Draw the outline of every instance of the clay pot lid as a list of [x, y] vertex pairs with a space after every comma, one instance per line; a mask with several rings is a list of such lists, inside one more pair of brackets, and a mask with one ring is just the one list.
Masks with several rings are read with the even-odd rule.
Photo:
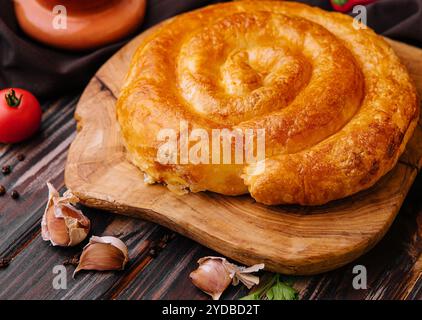
[[[84, 0], [14, 0], [17, 19], [23, 31], [33, 38], [45, 44], [55, 47], [70, 50], [87, 50], [99, 47], [118, 41], [133, 32], [142, 22], [145, 14], [146, 0], [92, 0], [88, 1]], [[59, 28], [54, 23], [54, 19], [59, 15], [66, 14], [66, 29], [62, 23]], [[52, 10], [61, 8], [55, 6], [64, 6], [65, 12], [59, 10], [56, 12]]]

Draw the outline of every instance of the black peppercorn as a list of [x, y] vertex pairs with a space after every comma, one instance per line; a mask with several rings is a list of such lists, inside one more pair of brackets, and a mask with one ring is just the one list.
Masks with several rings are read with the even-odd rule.
[[149, 256], [153, 258], [156, 258], [158, 255], [158, 253], [156, 249], [155, 248], [151, 248], [149, 251]]
[[18, 191], [14, 190], [11, 192], [11, 197], [14, 199], [18, 199], [20, 195], [19, 195]]
[[18, 161], [24, 161], [25, 159], [25, 155], [23, 154], [19, 154], [17, 157]]
[[6, 165], [2, 167], [2, 173], [5, 175], [7, 175], [11, 173], [11, 167], [8, 165]]
[[9, 265], [11, 261], [11, 259], [7, 258], [4, 258], [0, 259], [0, 269], [7, 268]]
[[0, 196], [6, 195], [5, 194], [6, 192], [6, 188], [2, 185], [0, 185]]

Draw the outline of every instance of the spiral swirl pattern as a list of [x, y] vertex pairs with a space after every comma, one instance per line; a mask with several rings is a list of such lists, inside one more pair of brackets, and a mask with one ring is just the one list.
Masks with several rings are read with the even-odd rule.
[[[356, 30], [350, 17], [291, 2], [267, 1], [244, 1], [214, 5], [176, 17], [164, 23], [142, 42], [133, 59], [126, 83], [117, 104], [117, 114], [131, 161], [156, 181], [196, 191], [208, 190], [229, 195], [249, 193], [259, 202], [267, 204], [297, 203], [313, 205], [344, 197], [371, 186], [395, 165], [414, 129], [419, 113], [416, 90], [405, 68], [385, 41], [369, 29]], [[190, 128], [217, 129], [255, 129], [262, 128], [266, 129], [265, 171], [257, 174], [255, 165], [225, 165], [211, 164], [163, 165], [156, 161], [158, 142], [156, 138], [160, 128], [179, 130], [180, 121], [187, 121]]]

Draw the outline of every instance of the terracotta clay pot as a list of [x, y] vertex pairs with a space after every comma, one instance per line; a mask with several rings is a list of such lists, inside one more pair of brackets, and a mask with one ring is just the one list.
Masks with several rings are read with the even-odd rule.
[[[17, 19], [21, 27], [28, 35], [45, 44], [56, 47], [69, 50], [86, 50], [96, 48], [116, 41], [126, 36], [132, 32], [141, 24], [145, 14], [146, 0], [14, 0]], [[52, 10], [58, 5], [65, 6], [67, 18], [66, 29], [57, 28], [57, 17], [65, 12]], [[59, 25], [63, 28], [63, 23]]]

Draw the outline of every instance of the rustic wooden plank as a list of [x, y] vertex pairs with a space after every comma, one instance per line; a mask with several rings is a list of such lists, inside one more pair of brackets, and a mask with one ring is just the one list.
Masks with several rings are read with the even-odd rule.
[[72, 248], [65, 248], [53, 247], [38, 236], [21, 252], [13, 259], [8, 268], [0, 270], [0, 299], [95, 299], [106, 298], [108, 291], [129, 273], [148, 253], [150, 244], [158, 240], [167, 231], [152, 224], [138, 219], [119, 218], [103, 212], [99, 213], [85, 208], [84, 211], [91, 220], [93, 227], [93, 235], [114, 235], [122, 239], [128, 246], [131, 260], [126, 270], [122, 272], [82, 272], [72, 279], [72, 274], [75, 268], [74, 266], [66, 266], [68, 290], [54, 290], [52, 283], [54, 277], [53, 270], [54, 266], [62, 264], [77, 254], [82, 250], [82, 245]]
[[[72, 279], [73, 266], [67, 266], [68, 290], [55, 290], [51, 284], [55, 275], [52, 271], [54, 267], [70, 259], [82, 249], [81, 245], [74, 248], [61, 248], [53, 247], [44, 242], [39, 235], [12, 261], [9, 267], [0, 271], [0, 299], [114, 299], [118, 298], [143, 299], [156, 299], [160, 298], [181, 299], [207, 299], [208, 297], [193, 286], [187, 275], [196, 268], [196, 260], [203, 256], [215, 253], [179, 235], [160, 251], [157, 257], [152, 257], [149, 253], [151, 247], [155, 247], [165, 235], [171, 234], [168, 230], [148, 222], [133, 218], [119, 217], [96, 210], [83, 209], [94, 225], [93, 234], [116, 235], [127, 243], [131, 260], [124, 272], [83, 272]], [[241, 291], [246, 292], [244, 287], [239, 286], [228, 291], [226, 297], [234, 297]], [[130, 297], [125, 296], [130, 293]]]
[[[10, 191], [15, 188], [21, 194], [18, 201], [12, 200], [9, 195], [0, 198], [0, 257], [12, 256], [16, 250], [33, 236], [37, 230], [43, 212], [46, 199], [46, 190], [45, 185], [46, 181], [50, 181], [60, 188], [64, 185], [62, 177], [63, 173], [63, 167], [67, 154], [67, 150], [75, 134], [75, 123], [73, 119], [74, 107], [79, 97], [74, 96], [43, 104], [44, 113], [42, 130], [32, 139], [23, 143], [15, 145], [0, 145], [0, 165], [11, 165], [13, 169], [11, 174], [6, 176], [0, 175], [0, 183]], [[22, 163], [17, 160], [17, 154], [23, 154], [27, 157]]]
[[[2, 298], [56, 299], [65, 297], [74, 298], [85, 294], [85, 298], [104, 297], [109, 289], [104, 283], [95, 279], [98, 283], [93, 287], [89, 287], [91, 291], [79, 291], [76, 285], [71, 288], [73, 293], [60, 294], [51, 288], [52, 275], [51, 270], [53, 266], [73, 256], [81, 248], [69, 249], [48, 248], [39, 238], [39, 224], [46, 200], [45, 180], [35, 178], [37, 185], [32, 186], [31, 192], [37, 193], [29, 198], [25, 197], [27, 190], [23, 188], [24, 193], [20, 200], [19, 211], [14, 210], [2, 211], [1, 219], [7, 219], [9, 215], [22, 216], [29, 221], [23, 221], [10, 216], [14, 223], [7, 225], [8, 231], [15, 226], [20, 228], [8, 233], [11, 235], [5, 238], [2, 231], [0, 245], [3, 249], [3, 256], [15, 255], [25, 246], [25, 251], [13, 261], [9, 269], [0, 271], [0, 287], [3, 293]], [[53, 136], [61, 128], [65, 134], [61, 135], [64, 141], [68, 132], [63, 130], [67, 124], [73, 125], [71, 118], [73, 106], [65, 101], [60, 101], [46, 108], [43, 123], [45, 128], [40, 135], [26, 144], [18, 147], [2, 146], [2, 161], [9, 163], [16, 158], [16, 155], [22, 152], [26, 154], [26, 160], [24, 164], [16, 166], [13, 173], [20, 176], [25, 173], [30, 177], [37, 175], [55, 177], [50, 180], [57, 186], [63, 186], [62, 170], [65, 157], [61, 156], [57, 159], [51, 157], [49, 150], [55, 151], [57, 147], [57, 141], [50, 142], [49, 137]], [[98, 231], [98, 225], [103, 225], [113, 219], [101, 213], [101, 218], [94, 222]], [[21, 184], [15, 183], [13, 179], [8, 179], [10, 184], [3, 183], [8, 187], [21, 187]], [[32, 276], [36, 268], [43, 269], [43, 276]], [[206, 298], [203, 294], [191, 286], [192, 291]], [[113, 281], [118, 283], [121, 277], [113, 277]], [[187, 284], [182, 281], [189, 281], [180, 278], [183, 288]], [[7, 199], [8, 203], [13, 207], [13, 200]], [[38, 164], [39, 168], [35, 171], [32, 166]], [[191, 242], [191, 246], [199, 248], [200, 246]], [[32, 174], [28, 175], [27, 170], [34, 170]], [[38, 200], [38, 205], [34, 207], [34, 200]], [[196, 259], [192, 264], [192, 271], [196, 263]], [[168, 257], [163, 256], [164, 253], [160, 256], [169, 261]], [[181, 256], [175, 251], [174, 257]], [[67, 276], [71, 275], [72, 269], [71, 267]], [[12, 284], [6, 282], [15, 279]], [[54, 167], [49, 163], [54, 160]], [[3, 209], [6, 201], [2, 201]], [[71, 130], [70, 136], [73, 136], [73, 130]], [[77, 99], [70, 99], [71, 103]], [[6, 227], [5, 223], [0, 225]]]
[[[52, 288], [52, 268], [80, 252], [81, 246], [63, 249], [51, 247], [40, 239], [40, 221], [47, 199], [46, 180], [63, 190], [63, 170], [68, 147], [75, 134], [74, 109], [78, 96], [64, 98], [57, 101], [44, 103], [43, 127], [40, 133], [30, 141], [17, 145], [4, 145], [0, 147], [0, 163], [13, 165], [13, 174], [1, 178], [1, 183], [9, 189], [16, 188], [22, 195], [17, 203], [9, 197], [0, 198], [0, 258], [14, 258], [7, 269], [0, 270], [0, 298], [11, 299], [44, 299], [111, 298], [118, 295], [117, 290], [123, 290], [130, 283], [126, 283], [128, 277], [136, 277], [153, 259], [147, 255], [149, 246], [169, 231], [151, 223], [136, 219], [116, 217], [96, 210], [84, 209], [92, 220], [95, 234], [116, 234], [135, 242], [130, 247], [134, 256], [125, 273], [95, 274], [80, 275], [75, 281], [70, 280], [68, 291], [57, 291]], [[178, 259], [188, 259], [173, 249], [173, 260], [169, 259], [165, 248], [158, 256], [174, 265], [178, 263]], [[26, 155], [25, 162], [18, 162], [16, 156], [21, 153]], [[191, 241], [185, 239], [194, 249], [203, 248]], [[68, 265], [67, 273], [69, 280], [74, 268]], [[207, 297], [191, 286], [192, 292], [205, 298]], [[184, 280], [191, 284], [188, 279], [178, 278], [184, 287]], [[197, 261], [192, 261], [193, 271]], [[146, 238], [140, 241], [136, 241], [147, 234]]]
[[[373, 250], [351, 263], [339, 269], [315, 276], [289, 277], [294, 283], [294, 287], [298, 290], [300, 299], [324, 300], [329, 299], [399, 299], [420, 300], [422, 296], [422, 202], [420, 198], [420, 191], [422, 187], [422, 176], [418, 176], [398, 216], [387, 234]], [[368, 288], [364, 290], [355, 290], [352, 285], [353, 275], [353, 267], [357, 265], [362, 265], [366, 267], [368, 272]], [[271, 275], [267, 273], [262, 280], [263, 284]]]
[[[126, 217], [119, 217], [97, 210], [83, 209], [92, 220], [95, 234], [116, 234], [128, 243], [133, 258], [125, 271], [120, 273], [84, 273], [71, 281], [73, 266], [68, 266], [69, 290], [57, 291], [52, 288], [52, 267], [71, 257], [79, 251], [81, 247], [66, 249], [52, 248], [39, 237], [39, 223], [47, 197], [45, 182], [50, 179], [57, 187], [63, 188], [63, 170], [67, 148], [75, 133], [72, 116], [77, 97], [66, 97], [43, 105], [44, 112], [42, 132], [29, 141], [21, 144], [0, 146], [0, 164], [12, 164], [14, 168], [12, 175], [4, 177], [0, 174], [0, 184], [4, 184], [8, 189], [17, 188], [23, 195], [17, 203], [8, 197], [0, 198], [0, 257], [14, 257], [9, 267], [0, 271], [0, 298], [11, 299], [102, 299], [106, 298], [125, 299], [173, 298], [180, 299], [205, 299], [209, 298], [191, 285], [187, 276], [195, 268], [198, 257], [216, 253], [178, 235], [153, 260], [148, 254], [151, 243], [159, 241], [169, 231], [151, 223]], [[419, 195], [422, 188], [422, 179], [419, 175], [414, 185], [389, 233], [373, 250], [353, 263], [335, 271], [312, 277], [294, 277], [295, 285], [299, 290], [302, 299], [422, 299], [422, 260], [421, 256], [422, 222], [422, 202]], [[357, 291], [351, 287], [352, 267], [356, 264], [362, 264], [368, 267], [369, 290]], [[236, 299], [248, 293], [244, 287], [229, 288], [222, 299]], [[26, 156], [25, 162], [17, 162], [16, 155], [23, 152]]]
[[[422, 268], [421, 259], [422, 247], [421, 224], [416, 221], [422, 221], [422, 205], [419, 197], [422, 186], [422, 177], [419, 176], [409, 194], [398, 216], [387, 234], [375, 248], [368, 253], [347, 266], [331, 272], [317, 276], [296, 278], [296, 285], [300, 291], [301, 299], [415, 299], [421, 296], [421, 286]], [[368, 290], [355, 290], [352, 286], [352, 280], [355, 275], [352, 272], [354, 265], [362, 265], [366, 267], [368, 272]]]
[[[188, 279], [189, 272], [196, 268], [196, 260], [200, 257], [216, 253], [178, 235], [154, 260], [149, 257], [144, 242], [158, 240], [165, 232], [162, 228], [146, 222], [123, 217], [115, 217], [102, 211], [83, 209], [93, 221], [95, 233], [112, 232], [119, 236], [119, 230], [124, 229], [120, 236], [128, 237], [132, 253], [139, 250], [124, 273], [84, 273], [74, 281], [70, 280], [69, 291], [55, 291], [51, 286], [53, 275], [51, 271], [53, 266], [73, 256], [81, 248], [71, 249], [51, 248], [39, 238], [39, 222], [46, 199], [45, 181], [36, 178], [31, 192], [37, 192], [38, 197], [21, 198], [23, 205], [12, 213], [18, 218], [22, 215], [27, 218], [32, 218], [33, 222], [25, 224], [22, 228], [18, 228], [19, 236], [15, 236], [16, 242], [8, 246], [6, 252], [12, 253], [25, 244], [26, 246], [12, 262], [8, 269], [0, 270], [0, 297], [10, 299], [14, 298], [74, 299], [82, 298], [91, 299], [100, 298], [135, 299], [166, 298], [189, 299], [207, 299], [208, 297], [193, 286]], [[421, 236], [415, 243], [415, 233], [421, 226], [415, 222], [420, 215], [421, 202], [418, 198], [418, 191], [422, 186], [421, 178], [419, 177], [392, 228], [383, 241], [371, 252], [355, 262], [366, 265], [369, 271], [370, 289], [365, 291], [355, 291], [351, 286], [351, 265], [338, 270], [318, 276], [294, 278], [302, 299], [379, 298], [396, 298], [421, 299], [421, 278], [413, 275], [420, 269], [420, 256], [413, 265], [415, 258], [410, 258], [408, 248], [420, 243]], [[62, 166], [65, 158], [48, 157], [49, 150], [55, 150], [60, 143], [51, 137], [55, 131], [67, 124], [58, 103], [51, 105], [52, 110], [46, 110], [45, 130], [38, 143], [33, 146], [28, 142], [27, 160], [14, 168], [22, 175], [47, 157], [49, 159], [31, 176], [51, 174], [57, 176], [52, 182], [61, 187], [63, 180], [60, 165], [50, 163], [61, 162]], [[223, 299], [239, 298], [247, 293], [244, 287], [231, 288], [223, 295]], [[12, 161], [16, 154], [21, 152], [21, 146], [2, 149], [2, 160]], [[49, 148], [43, 146], [42, 139], [51, 139]], [[0, 219], [4, 219], [12, 211], [2, 211]], [[139, 235], [144, 232], [152, 232], [141, 241]], [[8, 242], [2, 232], [0, 246]], [[69, 280], [74, 268], [67, 266]], [[41, 204], [33, 207], [26, 202], [34, 203], [34, 199]], [[180, 264], [185, 267], [181, 270], [173, 267]], [[371, 274], [376, 276], [371, 281]], [[28, 167], [19, 169], [20, 165]], [[36, 148], [44, 148], [42, 152]], [[41, 173], [45, 169], [49, 173]]]
[[[418, 147], [422, 140], [422, 131], [420, 127], [408, 145], [412, 153], [407, 152], [395, 168], [387, 174], [372, 188], [351, 196], [319, 207], [265, 206], [258, 204], [249, 197], [228, 197], [204, 192], [179, 196], [158, 185], [144, 186], [142, 172], [127, 161], [127, 156], [116, 118], [115, 102], [134, 50], [152, 30], [148, 30], [133, 40], [104, 65], [87, 87], [78, 104], [76, 115], [81, 129], [70, 148], [65, 173], [66, 184], [80, 199], [85, 205], [151, 220], [172, 229], [244, 264], [252, 264], [265, 262], [267, 270], [282, 272], [290, 274], [314, 274], [341, 267], [371, 249], [383, 236], [394, 219], [403, 200], [416, 175], [422, 154]], [[393, 41], [393, 46], [408, 55], [422, 56], [422, 51]], [[422, 92], [421, 68], [416, 59], [412, 73], [415, 77], [418, 90]], [[280, 242], [291, 245], [280, 246]]]
[[422, 276], [419, 276], [419, 278], [415, 285], [413, 289], [406, 298], [406, 300], [422, 300]]
[[[197, 260], [202, 257], [207, 256], [213, 256], [217, 255], [214, 251], [199, 245], [187, 238], [178, 235], [164, 250], [161, 255], [155, 259], [123, 290], [113, 297], [117, 299], [173, 299], [177, 300], [192, 299], [196, 299], [200, 300], [209, 299], [209, 297], [193, 286], [189, 279], [189, 273], [197, 268]], [[222, 297], [222, 299], [235, 299], [247, 294], [247, 289], [241, 285], [237, 287], [229, 287]]]
[[[295, 282], [294, 286], [299, 292], [300, 299], [417, 299], [422, 295], [421, 264], [421, 251], [422, 245], [421, 238], [422, 204], [418, 198], [422, 185], [422, 177], [419, 177], [414, 185], [397, 218], [392, 227], [385, 237], [373, 250], [356, 261], [340, 269], [320, 275], [309, 277], [289, 277]], [[204, 299], [208, 298], [194, 288], [188, 279], [189, 272], [196, 268], [195, 259], [213, 253], [210, 250], [193, 246], [187, 249], [182, 242], [187, 241], [182, 237], [178, 238], [173, 244], [169, 246], [170, 254], [165, 254], [151, 264], [118, 295], [117, 299]], [[354, 266], [359, 264], [365, 266], [368, 271], [368, 290], [356, 290], [351, 286], [354, 275], [352, 271]], [[243, 287], [238, 288], [231, 288], [223, 295], [223, 299], [239, 298], [247, 294], [247, 290]], [[181, 257], [180, 268], [172, 268], [172, 255], [177, 256], [192, 254], [190, 262]], [[173, 280], [170, 284], [169, 278]], [[167, 272], [163, 269], [168, 268]], [[236, 289], [240, 290], [234, 293]]]

